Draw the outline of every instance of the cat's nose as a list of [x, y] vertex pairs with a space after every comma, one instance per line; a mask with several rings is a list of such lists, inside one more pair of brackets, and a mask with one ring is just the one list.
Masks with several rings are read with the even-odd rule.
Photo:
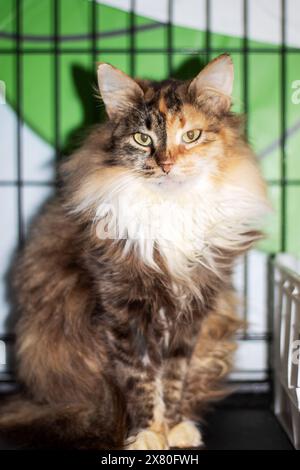
[[168, 174], [170, 171], [173, 165], [173, 162], [168, 162], [168, 161], [166, 162], [162, 162], [160, 165], [164, 173]]

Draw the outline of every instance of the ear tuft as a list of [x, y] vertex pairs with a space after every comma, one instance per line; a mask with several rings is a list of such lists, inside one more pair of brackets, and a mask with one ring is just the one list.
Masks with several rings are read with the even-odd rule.
[[143, 97], [143, 92], [140, 86], [131, 78], [123, 72], [109, 64], [105, 63], [100, 63], [97, 70], [98, 84], [101, 96], [105, 104], [107, 112], [110, 118], [114, 117], [118, 114], [122, 113], [132, 105], [133, 105], [136, 100]]

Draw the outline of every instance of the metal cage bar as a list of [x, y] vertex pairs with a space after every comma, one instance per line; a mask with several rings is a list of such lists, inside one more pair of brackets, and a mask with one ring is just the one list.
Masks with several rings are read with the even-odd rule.
[[[248, 76], [249, 68], [248, 45], [248, 0], [243, 0], [243, 65], [243, 95], [244, 113], [248, 118], [249, 105], [248, 107], [249, 97], [249, 85]], [[244, 322], [244, 330], [243, 339], [247, 339], [248, 334], [247, 330], [248, 318], [248, 256], [249, 255], [245, 254], [244, 259], [244, 293], [244, 300], [243, 316]], [[248, 137], [248, 123], [246, 120], [245, 131], [247, 139]]]
[[22, 30], [22, 4], [21, 0], [16, 0], [15, 6], [16, 10], [16, 112], [18, 117], [17, 122], [16, 138], [17, 144], [17, 209], [18, 231], [18, 247], [21, 248], [24, 241], [24, 228], [23, 205], [22, 198], [23, 194], [22, 187], [23, 182], [22, 179], [22, 157], [23, 153], [22, 148], [22, 97], [23, 91], [22, 68], [22, 55], [21, 46], [22, 36], [21, 38]]
[[60, 28], [60, 7], [59, 0], [53, 0], [53, 15], [54, 51], [53, 81], [54, 93], [54, 126], [55, 156], [57, 163], [60, 158], [60, 53], [59, 46], [60, 36], [59, 32]]
[[280, 94], [280, 115], [281, 119], [280, 121], [281, 143], [280, 147], [281, 153], [280, 157], [281, 189], [281, 200], [280, 215], [281, 219], [280, 223], [281, 231], [281, 245], [280, 249], [283, 253], [286, 249], [286, 236], [287, 214], [287, 202], [286, 179], [287, 168], [286, 159], [286, 87], [287, 83], [286, 76], [286, 0], [281, 0], [281, 38], [280, 61], [280, 81], [281, 85]]
[[[172, 50], [173, 54], [177, 54], [191, 56], [189, 55], [195, 56], [203, 54], [207, 54], [207, 48], [179, 48], [177, 47]], [[222, 48], [216, 47], [211, 47], [210, 52], [218, 54], [224, 53], [235, 54], [243, 54], [244, 52], [242, 48], [227, 47]], [[98, 48], [97, 46], [96, 51], [98, 53], [121, 54], [119, 53], [129, 54], [133, 50], [129, 47], [121, 48]], [[89, 53], [90, 48], [85, 47], [71, 48], [60, 46], [59, 55], [76, 53], [81, 54]], [[280, 50], [273, 48], [262, 48], [248, 47], [248, 53], [277, 55], [280, 54]], [[149, 54], [165, 54], [168, 50], [165, 48], [144, 48], [138, 47], [134, 49], [136, 53]], [[22, 54], [41, 54], [41, 49], [32, 47], [20, 47]], [[12, 48], [6, 48], [0, 47], [0, 54], [16, 54], [18, 50], [16, 47]], [[285, 46], [285, 53], [292, 54], [300, 54], [300, 48], [293, 48]], [[52, 47], [42, 49], [42, 54], [54, 54], [56, 48]], [[138, 31], [137, 26], [134, 31]], [[25, 40], [24, 36], [22, 36], [22, 40]], [[17, 39], [17, 35], [13, 36]], [[97, 37], [102, 37], [97, 34]]]

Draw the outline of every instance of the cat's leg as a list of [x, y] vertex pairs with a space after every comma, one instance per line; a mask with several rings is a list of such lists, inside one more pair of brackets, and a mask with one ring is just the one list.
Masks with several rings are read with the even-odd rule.
[[[186, 420], [181, 411], [181, 400], [188, 363], [195, 341], [190, 334], [175, 341], [169, 351], [168, 357], [164, 357], [157, 366], [152, 365], [151, 361], [146, 354], [143, 359], [144, 369], [139, 365], [134, 374], [131, 367], [125, 373], [127, 377], [125, 392], [128, 410], [133, 430], [128, 440], [128, 448], [137, 450], [146, 449], [158, 450], [173, 447], [194, 447], [201, 444], [201, 435], [191, 421]], [[122, 371], [124, 375], [124, 364]]]
[[131, 432], [127, 440], [127, 444], [126, 448], [130, 450], [164, 450], [169, 448], [167, 438], [167, 425], [164, 414], [165, 410], [165, 406], [163, 397], [162, 382], [160, 370], [155, 370], [149, 367], [148, 369], [132, 371], [128, 375], [124, 392], [126, 397], [127, 407], [130, 423]]
[[188, 366], [188, 358], [184, 357], [175, 357], [167, 360], [164, 366], [164, 376], [163, 381], [164, 387], [165, 415], [168, 425], [168, 433], [167, 437], [169, 446], [179, 448], [199, 447], [202, 443], [202, 439], [200, 431], [192, 421], [185, 418], [181, 408], [181, 402], [185, 378]]
[[233, 356], [235, 349], [235, 344], [231, 337], [241, 325], [240, 320], [236, 317], [235, 312], [236, 302], [234, 294], [229, 291], [221, 293], [216, 301], [215, 307], [203, 320], [199, 336], [190, 361], [186, 376], [181, 404], [181, 412], [191, 420], [198, 419], [202, 416], [210, 402], [214, 402], [224, 397], [227, 393], [226, 387], [224, 387], [224, 378], [231, 369]]
[[187, 368], [187, 358], [175, 358], [164, 361], [163, 372], [157, 373], [155, 377], [144, 372], [137, 375], [131, 375], [127, 381], [127, 390], [125, 390], [128, 412], [133, 426], [137, 431], [133, 431], [127, 441], [127, 449], [134, 450], [163, 450], [171, 447], [184, 448], [201, 446], [202, 441], [201, 434], [193, 422], [185, 418], [181, 411], [181, 402], [183, 387], [183, 383]]

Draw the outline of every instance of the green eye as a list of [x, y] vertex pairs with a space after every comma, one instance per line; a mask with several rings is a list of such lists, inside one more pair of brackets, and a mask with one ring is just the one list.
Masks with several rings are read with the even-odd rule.
[[140, 145], [145, 146], [149, 146], [152, 142], [152, 140], [150, 136], [146, 134], [140, 133], [135, 133], [133, 136], [134, 140]]
[[189, 131], [184, 134], [183, 133], [182, 140], [186, 143], [190, 143], [194, 142], [200, 138], [202, 131], [199, 129], [195, 129]]

